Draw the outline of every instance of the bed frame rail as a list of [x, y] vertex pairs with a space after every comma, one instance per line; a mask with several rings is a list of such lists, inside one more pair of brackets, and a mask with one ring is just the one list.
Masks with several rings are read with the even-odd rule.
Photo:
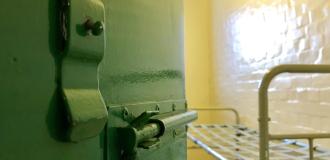
[[239, 125], [240, 123], [240, 118], [239, 113], [236, 109], [229, 107], [224, 108], [212, 107], [207, 107], [203, 108], [205, 107], [196, 108], [192, 107], [193, 108], [189, 108], [190, 110], [201, 111], [223, 111], [227, 112], [225, 111], [231, 112], [233, 113], [235, 117], [235, 121], [236, 125]]
[[279, 134], [273, 135], [269, 133], [269, 125], [270, 117], [269, 119], [268, 98], [268, 89], [273, 79], [278, 75], [284, 73], [330, 73], [330, 65], [296, 65], [280, 65], [273, 68], [264, 76], [261, 83], [259, 87], [259, 135], [260, 133], [259, 142], [259, 152], [260, 160], [269, 160], [269, 140], [290, 139], [307, 139], [309, 143], [309, 156], [310, 160], [313, 160], [313, 140], [323, 138], [330, 138], [330, 133], [322, 133], [300, 134], [289, 134], [291, 135], [283, 134]]
[[[213, 111], [228, 112], [232, 112], [235, 118], [235, 123], [236, 125], [240, 125], [240, 118], [239, 113], [236, 109], [229, 107], [222, 108], [214, 107], [201, 107], [197, 108], [191, 107], [188, 109], [198, 111]], [[189, 134], [187, 136], [196, 144], [200, 147], [197, 148], [202, 148], [208, 152], [210, 154], [214, 156], [219, 160], [228, 160], [220, 154], [215, 151], [214, 150], [212, 147], [205, 144], [201, 141], [194, 137]], [[189, 149], [193, 149], [197, 147], [188, 147]]]

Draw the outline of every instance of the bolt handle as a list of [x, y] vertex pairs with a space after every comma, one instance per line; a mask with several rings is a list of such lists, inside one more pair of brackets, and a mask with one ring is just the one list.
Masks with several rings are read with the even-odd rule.
[[87, 32], [88, 31], [89, 31], [93, 34], [91, 35], [97, 36], [101, 35], [104, 29], [104, 25], [102, 21], [98, 21], [94, 22], [90, 19], [88, 19], [84, 24], [84, 26]]
[[145, 111], [131, 122], [131, 126], [132, 126], [136, 128], [142, 128], [150, 119], [152, 117], [159, 114], [159, 111]]

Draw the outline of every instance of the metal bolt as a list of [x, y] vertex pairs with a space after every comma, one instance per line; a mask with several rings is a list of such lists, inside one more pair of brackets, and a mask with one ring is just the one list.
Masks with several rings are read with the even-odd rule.
[[159, 105], [157, 104], [155, 108], [157, 112], [158, 111], [160, 110], [160, 109]]
[[173, 136], [174, 139], [178, 134], [176, 130], [173, 130], [173, 134], [172, 132]]
[[186, 102], [184, 104], [186, 110], [188, 107], [188, 103]]
[[84, 24], [84, 26], [87, 31], [91, 31], [91, 33], [95, 36], [101, 35], [104, 29], [103, 22], [101, 21], [94, 22], [90, 19], [88, 19]]
[[123, 113], [123, 119], [126, 120], [128, 119], [129, 113], [128, 109], [125, 107], [123, 110], [122, 115]]
[[172, 104], [172, 111], [175, 111], [176, 109], [176, 105], [174, 104]]

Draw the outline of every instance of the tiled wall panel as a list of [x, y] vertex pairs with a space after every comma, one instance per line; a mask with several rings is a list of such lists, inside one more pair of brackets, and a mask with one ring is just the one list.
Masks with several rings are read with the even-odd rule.
[[[257, 96], [258, 86], [264, 73], [272, 67], [281, 64], [330, 64], [330, 0], [235, 0], [231, 1], [223, 0], [213, 0], [213, 39], [214, 53], [213, 57], [214, 61], [215, 89], [215, 104], [218, 106], [233, 106], [239, 110], [243, 118], [243, 122], [251, 127], [257, 128], [258, 101]], [[330, 75], [326, 75], [314, 74], [310, 75], [302, 74], [283, 74], [276, 78], [269, 90], [270, 95], [271, 130], [278, 133], [307, 132], [330, 132]], [[330, 143], [326, 142], [320, 143], [330, 147]]]

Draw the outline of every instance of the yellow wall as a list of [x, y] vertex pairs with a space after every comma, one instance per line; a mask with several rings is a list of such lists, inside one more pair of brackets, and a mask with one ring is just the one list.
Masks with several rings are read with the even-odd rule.
[[184, 3], [185, 25], [185, 56], [186, 78], [186, 95], [190, 106], [198, 107], [202, 107], [209, 106], [211, 102], [210, 95], [211, 86], [210, 82], [212, 74], [211, 73], [211, 62], [210, 64], [211, 56], [211, 23], [211, 13], [210, 8], [211, 8], [209, 0], [185, 0]]
[[[189, 107], [207, 107], [211, 106], [212, 102], [211, 93], [212, 95], [212, 70], [211, 55], [212, 51], [211, 32], [211, 9], [210, 0], [184, 0], [185, 28], [185, 63], [186, 73], [186, 95]], [[213, 159], [206, 152], [200, 149], [188, 149], [188, 160], [204, 160]], [[199, 121], [208, 121], [207, 116], [200, 116]], [[193, 146], [190, 142], [187, 146]]]

